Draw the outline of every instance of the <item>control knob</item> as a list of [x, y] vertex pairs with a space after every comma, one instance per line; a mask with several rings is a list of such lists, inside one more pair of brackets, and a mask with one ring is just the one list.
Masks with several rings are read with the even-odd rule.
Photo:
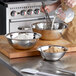
[[40, 12], [40, 10], [39, 9], [35, 9], [34, 12], [35, 14], [39, 14]]
[[26, 15], [26, 10], [22, 10], [21, 13], [22, 16]]
[[32, 15], [33, 14], [33, 10], [31, 9], [30, 8], [27, 12], [28, 15]]
[[16, 16], [17, 14], [17, 12], [16, 11], [12, 11], [11, 14], [11, 16]]

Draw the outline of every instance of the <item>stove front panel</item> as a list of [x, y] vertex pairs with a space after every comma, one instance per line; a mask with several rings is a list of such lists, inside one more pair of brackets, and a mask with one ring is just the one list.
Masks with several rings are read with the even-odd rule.
[[39, 17], [43, 17], [44, 15], [45, 14], [41, 12], [41, 7], [42, 3], [40, 2], [34, 2], [28, 3], [30, 2], [26, 3], [22, 3], [24, 2], [20, 3], [14, 3], [10, 4], [12, 3], [8, 4], [7, 12], [7, 16], [9, 19], [13, 19], [26, 18], [33, 18], [36, 17], [34, 18]]

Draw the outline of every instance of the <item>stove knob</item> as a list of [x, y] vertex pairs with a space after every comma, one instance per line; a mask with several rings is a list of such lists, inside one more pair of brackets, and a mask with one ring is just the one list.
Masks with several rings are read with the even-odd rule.
[[12, 11], [11, 14], [11, 16], [16, 16], [17, 14], [17, 12], [16, 11]]
[[31, 9], [30, 8], [27, 12], [28, 15], [32, 15], [33, 14], [33, 10]]
[[22, 10], [21, 13], [22, 16], [26, 15], [26, 10]]
[[39, 14], [40, 12], [40, 10], [39, 9], [35, 9], [34, 12], [35, 14]]

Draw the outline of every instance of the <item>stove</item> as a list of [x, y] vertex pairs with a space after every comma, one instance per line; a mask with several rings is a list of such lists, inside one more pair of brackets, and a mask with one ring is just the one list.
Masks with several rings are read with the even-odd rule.
[[[31, 23], [32, 24], [36, 22], [45, 21], [45, 17], [44, 13], [41, 12], [40, 9], [42, 5], [42, 1], [40, 0], [41, 1], [37, 0], [36, 1], [34, 0], [0, 0], [0, 34], [2, 35], [12, 32], [24, 30], [21, 28], [29, 28], [30, 31], [32, 31], [31, 27]], [[55, 1], [51, 2], [44, 0], [45, 2], [45, 4], [53, 3]]]

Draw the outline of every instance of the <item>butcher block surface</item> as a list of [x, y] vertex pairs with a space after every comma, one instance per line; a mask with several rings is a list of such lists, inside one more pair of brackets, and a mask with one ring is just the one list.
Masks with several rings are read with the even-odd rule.
[[68, 49], [67, 53], [68, 52], [72, 52], [76, 51], [76, 45], [74, 45], [67, 41], [61, 38], [62, 39], [52, 41], [38, 40], [35, 46], [32, 48], [28, 50], [17, 50], [10, 45], [7, 40], [5, 36], [1, 35], [0, 36], [0, 52], [7, 56], [9, 58], [16, 58], [23, 57], [32, 56], [36, 56], [40, 55], [39, 51], [37, 51], [37, 49], [39, 46], [46, 45], [57, 45], [66, 46]]

